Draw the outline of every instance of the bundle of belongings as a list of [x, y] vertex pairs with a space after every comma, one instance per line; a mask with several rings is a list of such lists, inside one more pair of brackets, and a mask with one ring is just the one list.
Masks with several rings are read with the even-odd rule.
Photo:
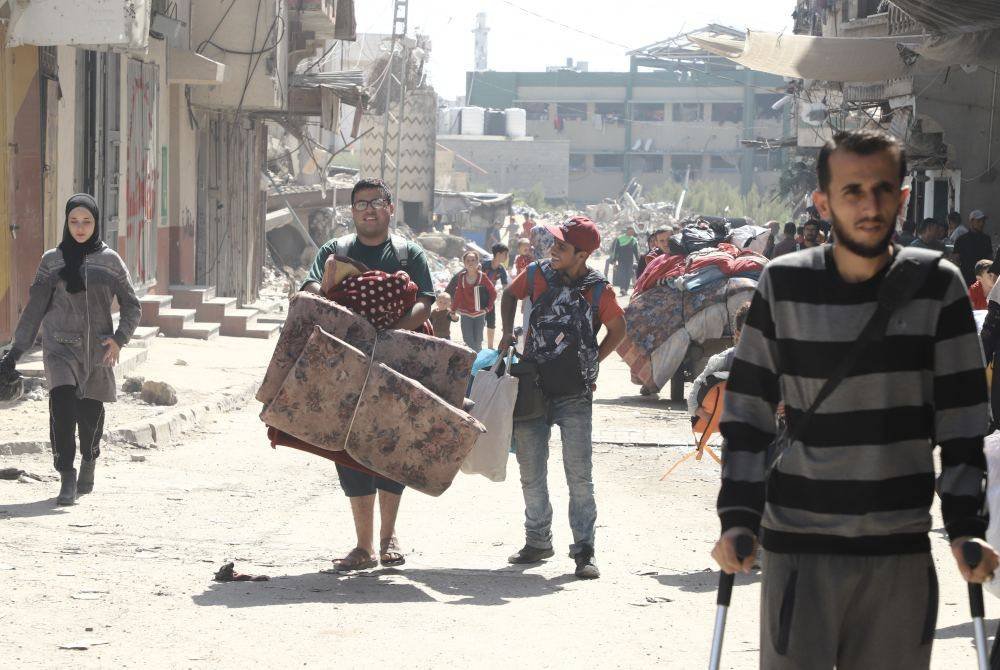
[[[632, 381], [643, 387], [644, 392], [655, 393], [665, 386], [683, 364], [691, 344], [731, 336], [732, 317], [741, 305], [750, 300], [767, 258], [754, 249], [766, 245], [769, 233], [751, 225], [739, 227], [739, 237], [727, 226], [701, 220], [687, 225], [676, 243], [673, 238], [668, 252], [652, 260], [638, 280], [631, 302], [626, 310], [627, 336], [617, 350], [632, 370]], [[742, 246], [733, 245], [734, 237]]]
[[322, 288], [324, 295], [345, 301], [351, 308], [312, 293], [298, 292], [290, 301], [288, 315], [257, 397], [265, 405], [261, 414], [273, 447], [280, 444], [312, 453], [366, 473], [384, 476], [430, 495], [441, 495], [449, 486], [485, 427], [463, 409], [467, 384], [476, 353], [461, 345], [418, 332], [375, 328], [375, 324], [393, 324], [414, 304], [416, 294], [406, 273], [349, 272], [331, 281], [327, 270]]

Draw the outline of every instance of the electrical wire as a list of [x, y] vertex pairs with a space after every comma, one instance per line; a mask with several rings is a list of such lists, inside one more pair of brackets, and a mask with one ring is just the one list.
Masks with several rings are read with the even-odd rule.
[[201, 43], [194, 53], [201, 54], [205, 45], [211, 40], [212, 40], [219, 29], [230, 13], [237, 1], [238, 0], [231, 0], [231, 2], [206, 40]]
[[282, 26], [280, 35], [276, 37], [273, 45], [264, 47], [258, 50], [246, 51], [226, 48], [211, 40], [205, 40], [204, 44], [208, 44], [226, 53], [237, 55], [244, 55], [248, 56], [261, 55], [273, 51], [278, 48], [285, 36], [287, 26], [283, 17], [277, 13], [276, 20], [281, 20]]

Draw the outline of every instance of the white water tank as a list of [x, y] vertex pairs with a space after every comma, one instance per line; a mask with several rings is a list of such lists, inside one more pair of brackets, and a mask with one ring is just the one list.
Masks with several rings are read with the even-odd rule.
[[481, 107], [463, 107], [460, 111], [460, 134], [465, 135], [480, 136], [484, 135], [485, 123], [485, 109]]
[[527, 136], [526, 117], [526, 110], [522, 108], [509, 108], [505, 110], [506, 122], [506, 135], [510, 138], [523, 138]]

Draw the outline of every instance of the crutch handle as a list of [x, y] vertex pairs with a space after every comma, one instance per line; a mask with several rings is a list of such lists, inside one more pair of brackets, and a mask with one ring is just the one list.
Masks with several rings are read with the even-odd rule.
[[[981, 584], [971, 582], [967, 584], [969, 596], [971, 613], [973, 618], [984, 618], [985, 616], [983, 592]], [[963, 558], [969, 568], [974, 570], [981, 563], [983, 554], [981, 544], [974, 542], [968, 541], [962, 544], [962, 552]]]
[[[717, 605], [728, 607], [730, 603], [735, 574], [728, 574], [723, 571], [720, 575], [720, 579], [717, 598]], [[735, 547], [737, 558], [741, 563], [753, 552], [753, 539], [750, 535], [742, 534], [735, 537]]]

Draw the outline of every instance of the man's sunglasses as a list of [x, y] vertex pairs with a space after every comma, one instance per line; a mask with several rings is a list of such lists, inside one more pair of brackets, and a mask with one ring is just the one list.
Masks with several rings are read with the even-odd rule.
[[382, 210], [389, 206], [390, 203], [384, 198], [377, 198], [372, 200], [356, 200], [352, 206], [355, 211], [364, 211], [370, 207], [375, 210]]

